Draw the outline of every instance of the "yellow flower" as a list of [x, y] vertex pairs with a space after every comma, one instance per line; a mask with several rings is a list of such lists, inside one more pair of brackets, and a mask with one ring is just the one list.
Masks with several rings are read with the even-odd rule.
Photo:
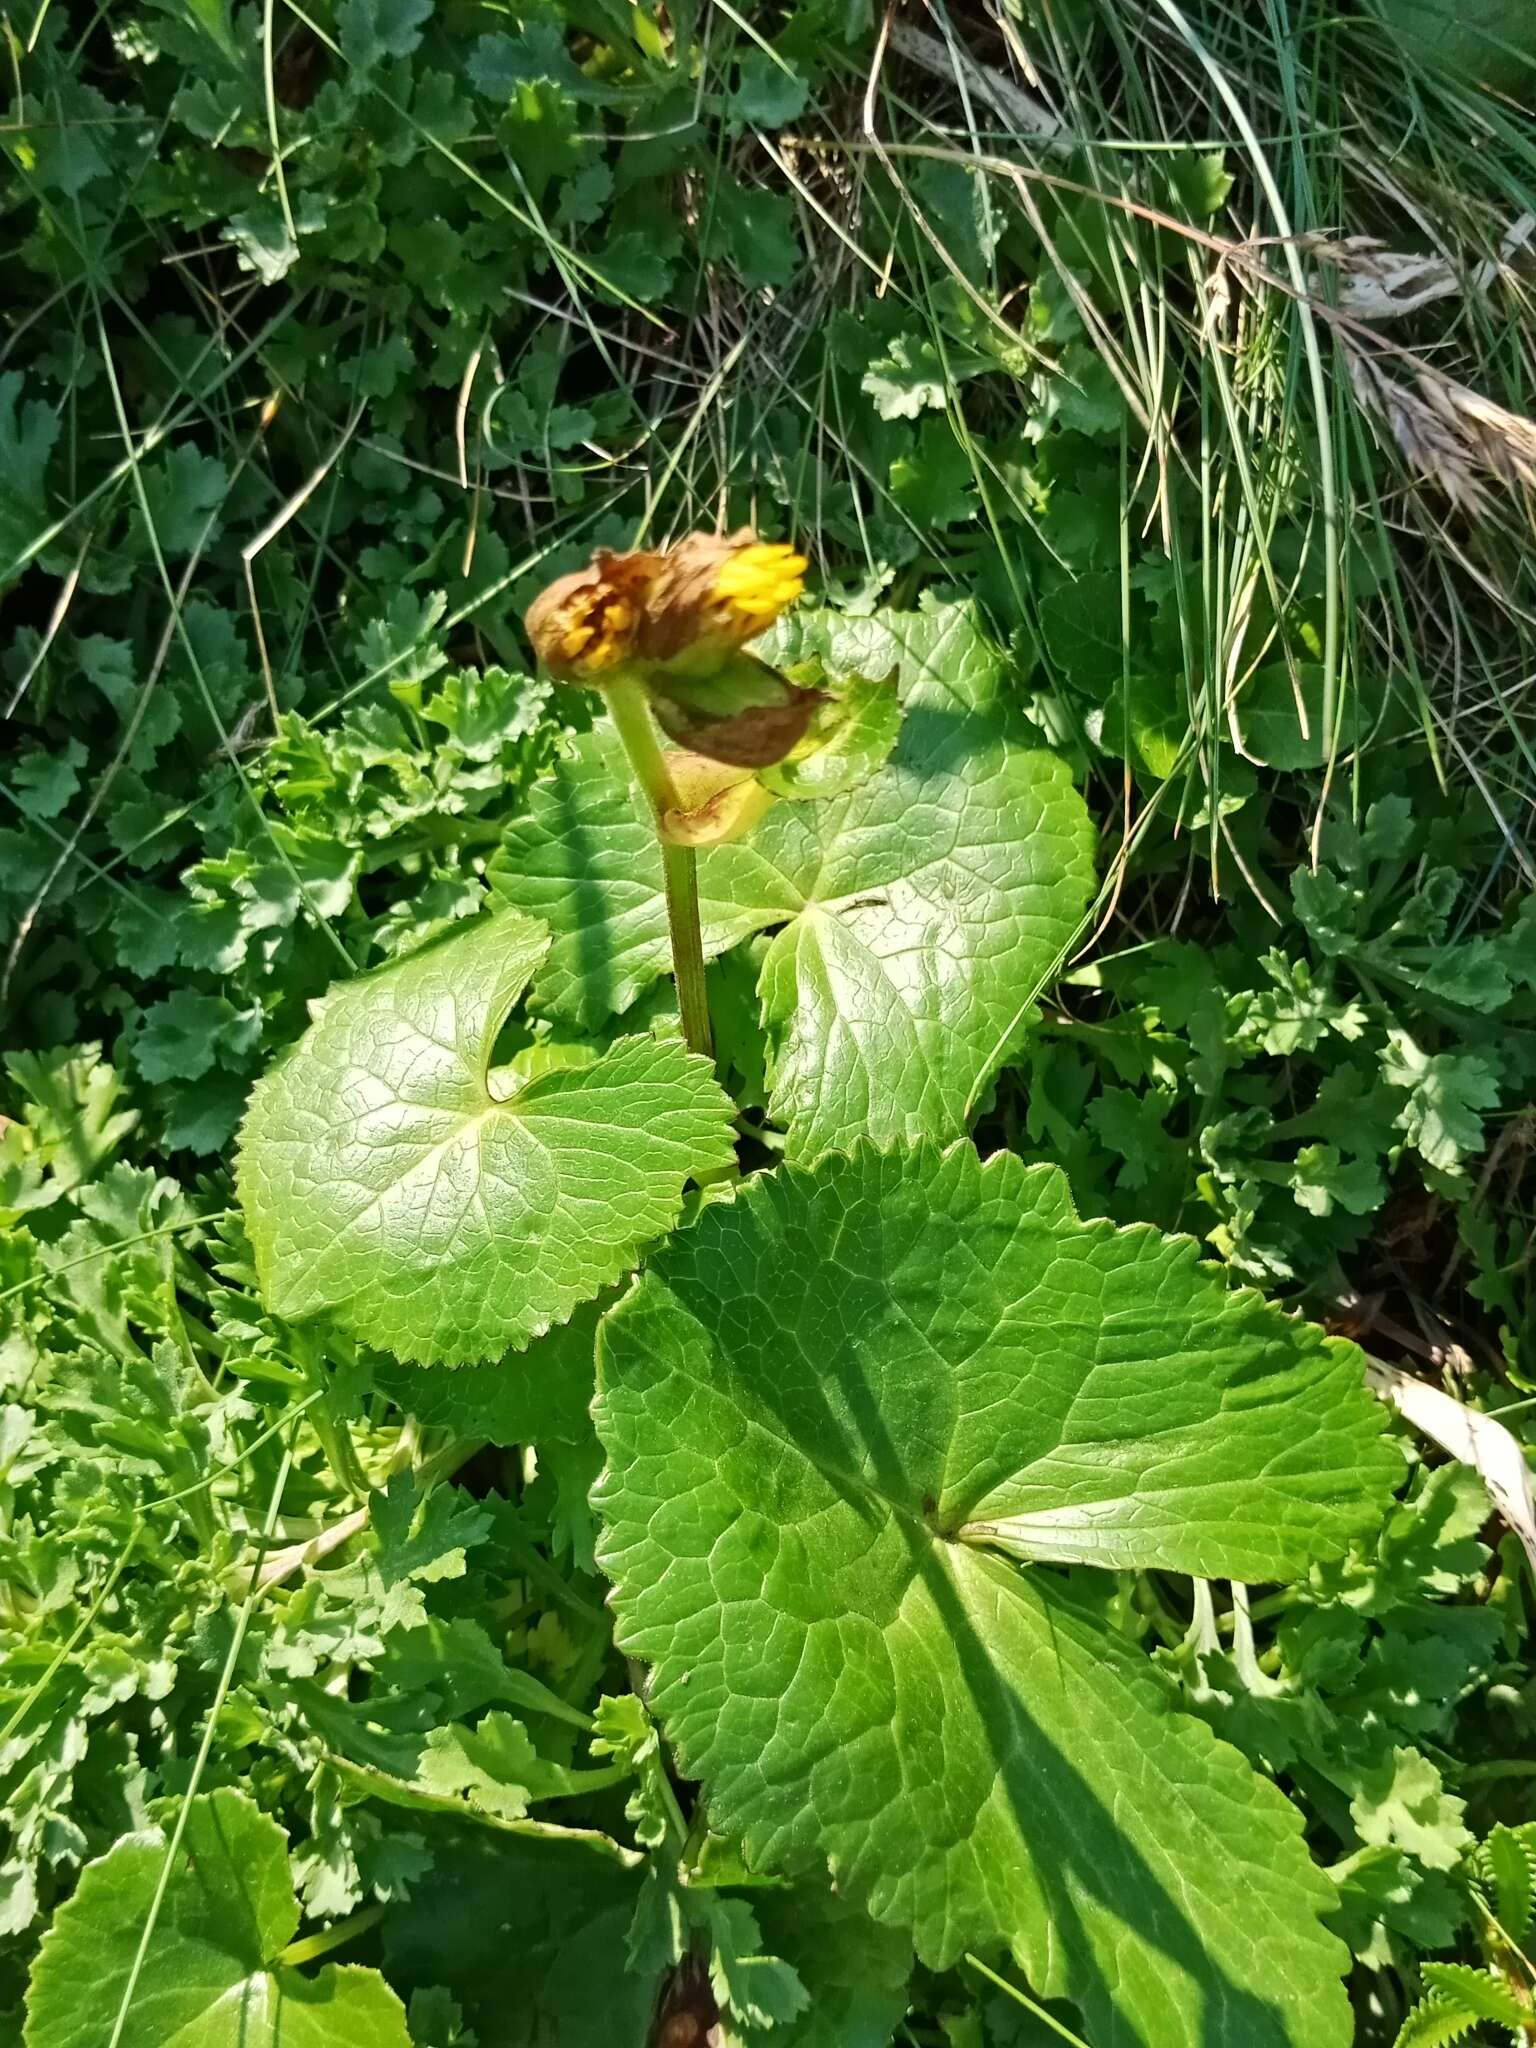
[[739, 548], [723, 562], [715, 575], [713, 597], [753, 624], [753, 631], [760, 630], [801, 595], [808, 560], [790, 545], [753, 542]]
[[600, 686], [604, 674], [631, 661], [665, 668], [677, 663], [697, 675], [762, 632], [801, 594], [807, 559], [788, 544], [760, 542], [748, 528], [729, 535], [692, 534], [664, 553], [598, 551], [590, 567], [559, 579], [534, 600], [525, 622], [539, 658], [557, 679]]
[[581, 593], [574, 597], [560, 618], [557, 629], [562, 657], [570, 664], [582, 663], [592, 670], [611, 667], [623, 659], [632, 641], [636, 616], [635, 606], [625, 599], [598, 591]]
[[641, 630], [642, 653], [665, 665], [685, 657], [694, 665], [743, 645], [759, 634], [800, 594], [807, 561], [789, 545], [760, 542], [749, 528], [727, 535], [690, 534], [663, 557]]

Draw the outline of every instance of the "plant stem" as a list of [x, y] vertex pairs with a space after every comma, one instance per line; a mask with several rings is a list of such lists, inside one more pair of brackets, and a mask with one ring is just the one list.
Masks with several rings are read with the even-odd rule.
[[660, 841], [675, 978], [684, 1041], [691, 1051], [712, 1058], [712, 1035], [706, 988], [697, 879], [697, 849]]
[[632, 771], [650, 803], [661, 853], [676, 989], [684, 1041], [690, 1050], [710, 1058], [712, 1051], [697, 883], [697, 850], [668, 842], [661, 827], [665, 812], [678, 807], [678, 798], [659, 745], [642, 684], [632, 676], [609, 681], [604, 692], [610, 713], [629, 760]]
[[330, 1952], [375, 1926], [384, 1916], [384, 1906], [374, 1905], [363, 1909], [317, 1933], [294, 1942], [281, 1952], [277, 1960], [282, 1966], [291, 1967], [311, 1961]]
[[1064, 2041], [1073, 2044], [1073, 2048], [1088, 2048], [1088, 2044], [1079, 2036], [1071, 2031], [1026, 1993], [993, 1970], [974, 1955], [967, 1952], [964, 1959], [978, 1973], [1028, 2011]]

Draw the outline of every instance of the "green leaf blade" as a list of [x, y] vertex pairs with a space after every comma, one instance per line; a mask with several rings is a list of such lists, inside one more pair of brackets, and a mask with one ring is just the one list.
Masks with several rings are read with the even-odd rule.
[[[86, 1870], [74, 1896], [57, 1915], [34, 1966], [28, 1994], [26, 2048], [98, 2048], [111, 2039], [121, 2048], [409, 2048], [404, 2009], [375, 1971], [331, 1964], [308, 1978], [276, 1960], [298, 1926], [299, 1914], [282, 1830], [241, 1793], [223, 1790], [195, 1799], [141, 1965], [137, 1961], [142, 1931], [150, 1923], [168, 1844], [158, 1829], [125, 1837]], [[120, 2033], [115, 2031], [125, 1994], [129, 2005]]]
[[275, 1312], [294, 1319], [329, 1311], [360, 1337], [409, 1361], [466, 1364], [527, 1343], [629, 1270], [642, 1245], [675, 1222], [686, 1178], [730, 1161], [729, 1104], [703, 1062], [674, 1042], [635, 1038], [619, 1041], [589, 1066], [544, 1074], [504, 1101], [490, 1094], [486, 1078], [496, 1029], [546, 949], [546, 933], [531, 920], [510, 915], [481, 923], [332, 992], [310, 1032], [256, 1088], [241, 1136], [238, 1182], [264, 1289]]
[[[1103, 1561], [1183, 1557], [1172, 1497], [1152, 1536], [1138, 1526], [1159, 1462], [1201, 1431], [1193, 1414], [1165, 1437], [1135, 1386], [1164, 1355], [1169, 1379], [1207, 1377], [1237, 1512], [1198, 1540], [1212, 1561], [1303, 1567], [1301, 1524], [1334, 1550], [1373, 1515], [1387, 1471], [1375, 1412], [1349, 1362], [1271, 1311], [1256, 1343], [1244, 1301], [1226, 1337], [1243, 1408], [1223, 1419], [1212, 1357], [1180, 1344], [1233, 1299], [1175, 1242], [1164, 1272], [1139, 1248], [1150, 1234], [1077, 1224], [1059, 1175], [957, 1149], [836, 1158], [760, 1180], [677, 1237], [601, 1329], [597, 1425], [610, 1463], [597, 1493], [622, 1648], [654, 1665], [653, 1700], [688, 1772], [706, 1783], [714, 1826], [742, 1836], [755, 1865], [795, 1868], [817, 1854], [879, 1920], [907, 1927], [930, 1965], [1006, 1941], [1043, 1994], [1077, 1999], [1096, 2042], [1314, 2048], [1348, 2038], [1337, 1947], [1316, 1921], [1332, 1895], [1306, 1856], [1295, 1811], [1205, 1728], [1179, 1718], [1158, 1676], [1071, 1586], [958, 1540], [977, 1507], [1007, 1495], [1009, 1473], [1089, 1416], [1078, 1462], [1110, 1469], [1093, 1506]], [[1320, 1454], [1335, 1505], [1317, 1505], [1304, 1412], [1292, 1418], [1294, 1500], [1259, 1491], [1297, 1391], [1285, 1371], [1266, 1370], [1265, 1347], [1322, 1363], [1347, 1422]], [[1164, 1305], [1159, 1354], [1138, 1356], [1126, 1305], [1149, 1292]], [[1083, 1394], [1074, 1333], [1092, 1324], [1106, 1341], [1107, 1380]], [[1073, 1490], [1065, 1467], [1041, 1485]]]
[[[495, 898], [515, 911], [545, 920], [552, 933], [548, 954], [533, 980], [532, 1003], [541, 1013], [589, 1028], [624, 1010], [671, 966], [661, 859], [653, 821], [632, 780], [618, 735], [606, 724], [581, 738], [533, 793], [528, 816], [511, 824], [487, 872]], [[713, 848], [698, 867], [705, 956], [712, 957], [764, 926], [796, 915], [801, 898], [750, 845]]]
[[893, 756], [880, 775], [839, 801], [772, 814], [754, 841], [761, 854], [793, 872], [806, 906], [778, 935], [764, 964], [760, 992], [773, 1055], [770, 1114], [787, 1129], [786, 1157], [804, 1161], [856, 1140], [945, 1139], [964, 1133], [984, 1085], [1027, 1024], [1042, 986], [1071, 941], [1093, 886], [1091, 831], [1066, 765], [1028, 740], [1005, 698], [1005, 664], [966, 605], [867, 620], [803, 619], [784, 629], [781, 653], [792, 659], [814, 651], [832, 673], [897, 674], [904, 718]]
[[1431, 1991], [1456, 2004], [1477, 2017], [1508, 2028], [1515, 2034], [1531, 2016], [1528, 2005], [1494, 1974], [1470, 1965], [1427, 1961], [1421, 1964], [1421, 1975]]
[[1536, 1891], [1536, 1830], [1527, 1825], [1514, 1829], [1500, 1822], [1492, 1828], [1482, 1851], [1482, 1868], [1491, 1884], [1496, 1916], [1507, 1939], [1516, 1944], [1524, 1941], [1531, 1925], [1533, 1896]]
[[584, 1844], [498, 1837], [493, 1843], [467, 1838], [446, 1842], [437, 1854], [434, 1875], [388, 1923], [387, 1942], [391, 1978], [406, 1989], [448, 1983], [486, 2048], [611, 2048], [643, 2039], [655, 2004], [656, 1983], [622, 1970], [623, 1947], [641, 1894], [642, 1877]]

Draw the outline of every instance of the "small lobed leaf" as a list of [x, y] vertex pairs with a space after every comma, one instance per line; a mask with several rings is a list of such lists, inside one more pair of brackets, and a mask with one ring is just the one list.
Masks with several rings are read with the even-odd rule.
[[1465, 1802], [1446, 1792], [1439, 1768], [1419, 1750], [1401, 1744], [1367, 1751], [1359, 1763], [1342, 1767], [1339, 1775], [1351, 1794], [1350, 1818], [1362, 1843], [1397, 1846], [1429, 1869], [1449, 1871], [1456, 1867], [1472, 1841], [1464, 1822]]
[[644, 1245], [675, 1223], [687, 1179], [731, 1161], [731, 1107], [705, 1062], [672, 1040], [621, 1039], [588, 1065], [542, 1073], [502, 1100], [487, 1085], [496, 1030], [545, 953], [548, 935], [533, 919], [502, 915], [453, 932], [396, 964], [333, 989], [308, 1033], [256, 1087], [241, 1135], [237, 1180], [263, 1290], [273, 1311], [292, 1320], [329, 1312], [359, 1337], [408, 1361], [463, 1364], [524, 1345], [626, 1273]]
[[797, 1970], [779, 1956], [764, 1951], [762, 1934], [754, 1908], [744, 1901], [716, 1895], [705, 1898], [705, 1913], [710, 1942], [710, 1979], [720, 2007], [743, 2025], [754, 2029], [777, 2028], [793, 2022], [805, 2012], [811, 2000]]
[[902, 332], [893, 336], [882, 354], [875, 357], [861, 379], [861, 389], [873, 399], [877, 414], [883, 420], [914, 419], [926, 410], [945, 411], [959, 382], [996, 367], [996, 360], [964, 344], [951, 342], [941, 350], [930, 336]]
[[841, 1892], [912, 1935], [923, 1961], [944, 1968], [968, 1948], [1008, 1944], [1043, 1993], [1077, 2000], [1097, 2048], [1327, 2048], [1348, 2038], [1338, 1948], [1317, 1922], [1333, 1893], [1308, 1860], [1295, 1810], [1203, 1725], [1180, 1718], [1162, 1681], [1080, 1588], [1048, 1571], [1021, 1573], [982, 1546], [1004, 1540], [1027, 1556], [1269, 1579], [1302, 1572], [1377, 1520], [1397, 1461], [1350, 1348], [1224, 1284], [1187, 1242], [1076, 1219], [1059, 1171], [927, 1146], [885, 1153], [869, 1148], [759, 1178], [673, 1239], [600, 1329], [596, 1422], [609, 1462], [597, 1494], [621, 1648], [653, 1664], [652, 1701], [721, 1831], [740, 1836], [755, 1867], [791, 1869], [824, 1857]]
[[1509, 1986], [1493, 1973], [1467, 1964], [1426, 1962], [1421, 1965], [1421, 1975], [1431, 1991], [1478, 2017], [1517, 2031], [1532, 2019], [1532, 2008], [1516, 1996]]
[[438, 1725], [429, 1731], [418, 1768], [417, 1783], [426, 1793], [455, 1798], [464, 1797], [470, 1808], [504, 1819], [522, 1819], [531, 1803], [592, 1793], [612, 1782], [613, 1772], [572, 1770], [549, 1762], [539, 1754], [523, 1721], [500, 1710], [492, 1710], [473, 1729], [457, 1724]]
[[1530, 1928], [1536, 1881], [1536, 1828], [1528, 1823], [1515, 1829], [1501, 1823], [1495, 1825], [1482, 1847], [1480, 1860], [1490, 1883], [1495, 1914], [1505, 1935], [1515, 1944], [1523, 1942]]
[[[299, 1916], [283, 1831], [242, 1793], [224, 1789], [192, 1799], [185, 1831], [162, 1899], [156, 1896], [169, 1845], [158, 1828], [127, 1836], [85, 1870], [74, 1896], [60, 1909], [39, 1951], [28, 1992], [25, 2048], [167, 2048], [388, 2048], [409, 2048], [404, 2008], [374, 1970], [332, 1963], [309, 1977], [277, 1960], [298, 1926]], [[135, 1974], [142, 1931], [152, 1923], [149, 1942]], [[134, 1987], [120, 2032], [117, 2019], [131, 1982]]]
[[1407, 1031], [1395, 1028], [1388, 1033], [1389, 1050], [1383, 1056], [1382, 1073], [1389, 1086], [1407, 1091], [1397, 1121], [1407, 1140], [1430, 1166], [1455, 1172], [1466, 1155], [1480, 1151], [1483, 1141], [1483, 1112], [1496, 1108], [1500, 1093], [1498, 1078], [1488, 1060], [1474, 1053], [1424, 1053]]
[[765, 1887], [754, 1896], [753, 1907], [765, 1948], [790, 1962], [809, 1994], [809, 2006], [775, 2036], [775, 2048], [886, 2048], [907, 2007], [907, 1984], [912, 1962], [910, 1944], [903, 1935], [870, 1919], [862, 1910], [821, 1887], [802, 1885], [786, 1890]]

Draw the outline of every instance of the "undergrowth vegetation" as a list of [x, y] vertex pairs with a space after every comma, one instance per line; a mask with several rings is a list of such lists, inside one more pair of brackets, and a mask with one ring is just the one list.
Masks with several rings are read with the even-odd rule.
[[[1532, 1689], [1536, 983], [1530, 687], [1536, 668], [1536, 46], [1521, 8], [1418, 0], [1039, 0], [886, 13], [859, 0], [694, 4], [62, 0], [6, 11], [0, 394], [0, 2034], [36, 2048], [624, 2048], [1044, 2048], [1385, 2048], [1536, 2037], [1536, 1695]], [[685, 536], [750, 530], [807, 558], [733, 641], [575, 688], [522, 625], [538, 593], [612, 549], [642, 614]], [[650, 720], [727, 773], [646, 781]], [[678, 954], [677, 901], [697, 879], [698, 938]]]

